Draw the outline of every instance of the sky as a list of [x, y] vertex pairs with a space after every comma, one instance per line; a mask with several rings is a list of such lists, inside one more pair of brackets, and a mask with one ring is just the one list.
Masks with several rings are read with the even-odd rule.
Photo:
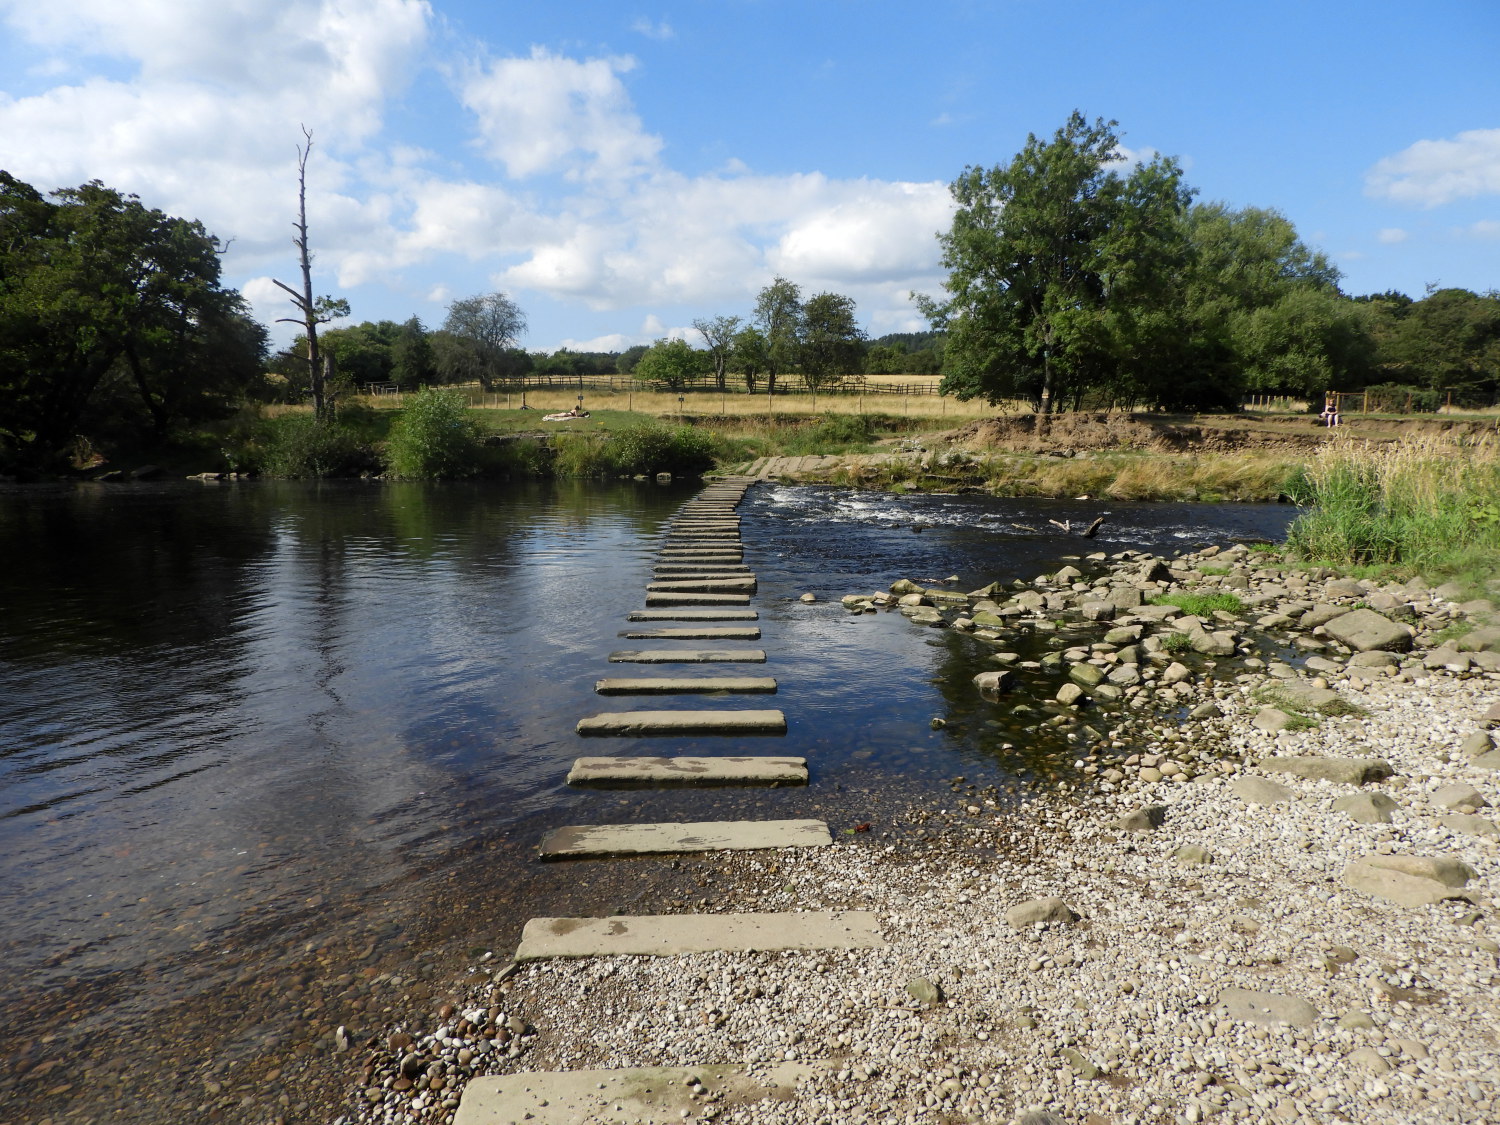
[[296, 157], [304, 126], [313, 133], [307, 189], [315, 291], [348, 298], [352, 321], [418, 318], [439, 328], [452, 300], [500, 290], [526, 312], [528, 350], [615, 350], [673, 335], [702, 344], [690, 325], [703, 316], [750, 314], [757, 291], [780, 275], [804, 291], [849, 294], [869, 335], [925, 329], [909, 294], [941, 292], [940, 233], [953, 214], [947, 186], [967, 167], [1006, 164], [1032, 133], [1049, 137], [1073, 112], [1117, 120], [1125, 155], [1174, 155], [1200, 200], [1278, 209], [1342, 270], [1345, 293], [1500, 288], [1500, 4], [1493, 0], [1216, 0], [1212, 3], [1099, 0], [798, 0], [599, 1], [595, 0], [0, 0], [0, 166], [44, 191], [96, 179], [231, 240], [223, 272], [284, 347], [296, 329], [273, 321], [296, 314], [271, 279], [296, 283]]

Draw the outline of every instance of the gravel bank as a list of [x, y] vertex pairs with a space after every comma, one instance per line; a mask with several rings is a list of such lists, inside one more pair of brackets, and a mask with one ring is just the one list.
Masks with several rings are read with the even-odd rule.
[[[983, 592], [1002, 630], [1025, 627], [1010, 607], [1021, 597], [1052, 616], [1080, 611], [1094, 629], [1142, 631], [1088, 644], [1064, 625], [1054, 661], [998, 662], [1043, 696], [1056, 678], [1105, 693], [1048, 704], [1049, 720], [1078, 731], [1079, 780], [1015, 806], [955, 780], [952, 801], [817, 850], [713, 856], [712, 901], [684, 902], [683, 910], [870, 909], [880, 915], [889, 948], [849, 953], [623, 958], [500, 969], [506, 950], [474, 966], [491, 980], [461, 988], [428, 1028], [391, 1028], [376, 1045], [349, 1045], [363, 1066], [343, 1121], [447, 1121], [471, 1073], [732, 1062], [829, 1061], [791, 1100], [747, 1105], [704, 1104], [697, 1117], [724, 1122], [1136, 1122], [1261, 1121], [1468, 1122], [1500, 1119], [1493, 1064], [1500, 1046], [1500, 999], [1492, 909], [1500, 847], [1485, 806], [1500, 799], [1484, 714], [1500, 701], [1500, 678], [1481, 647], [1466, 655], [1439, 630], [1464, 619], [1450, 602], [1417, 586], [1378, 591], [1329, 576], [1273, 573], [1243, 551], [1172, 561], [1115, 558], [1101, 578], [1056, 575], [1009, 599]], [[1452, 861], [1431, 905], [1399, 905], [1347, 882], [1355, 861], [1388, 855]], [[1103, 612], [1106, 593], [1209, 587], [1237, 588], [1249, 609], [1195, 629], [1117, 596]], [[1405, 632], [1380, 643], [1416, 650], [1398, 657], [1343, 642], [1339, 619], [1378, 603]], [[1317, 653], [1312, 669], [1261, 658], [1266, 629], [1285, 645]], [[1364, 785], [1300, 775], [1350, 773], [1319, 760], [1377, 759], [1390, 767], [1353, 769]], [[947, 611], [976, 620], [973, 597]], [[1191, 646], [1163, 641], [1185, 631]]]

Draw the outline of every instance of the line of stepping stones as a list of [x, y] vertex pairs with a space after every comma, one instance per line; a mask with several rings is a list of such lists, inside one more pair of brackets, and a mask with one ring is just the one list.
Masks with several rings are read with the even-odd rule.
[[[476, 1078], [465, 1087], [453, 1125], [545, 1124], [578, 1121], [680, 1122], [710, 1099], [754, 1100], [788, 1088], [816, 1068], [790, 1063], [768, 1069], [721, 1064], [702, 1067], [524, 1073]], [[629, 613], [626, 640], [743, 642], [761, 639], [758, 624], [759, 614], [749, 603], [758, 592], [756, 577], [744, 562], [738, 506], [754, 478], [738, 477], [711, 484], [684, 505], [665, 536], [645, 599], [646, 608]], [[876, 948], [885, 944], [872, 914], [853, 911], [553, 918], [533, 918], [525, 924], [514, 962], [599, 956]], [[712, 696], [716, 706], [693, 709], [603, 711], [579, 720], [576, 730], [582, 736], [633, 737], [784, 735], [788, 727], [782, 710], [724, 705], [733, 696], [775, 694], [779, 686], [774, 676], [606, 676], [595, 683], [599, 696]], [[813, 819], [564, 826], [548, 833], [541, 842], [540, 859], [553, 860], [830, 845], [828, 825]], [[792, 756], [578, 757], [568, 775], [569, 785], [607, 787], [725, 786], [807, 784], [807, 759]], [[608, 655], [611, 665], [764, 664], [763, 648], [668, 648], [625, 649]]]

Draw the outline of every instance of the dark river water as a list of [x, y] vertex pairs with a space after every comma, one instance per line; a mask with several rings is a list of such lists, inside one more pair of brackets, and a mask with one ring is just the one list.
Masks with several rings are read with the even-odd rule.
[[[988, 652], [957, 633], [917, 628], [896, 614], [850, 616], [836, 599], [910, 579], [958, 578], [958, 589], [1038, 574], [1085, 550], [1185, 550], [1233, 536], [1280, 538], [1292, 510], [1273, 506], [1049, 502], [758, 485], [742, 507], [746, 560], [756, 572], [768, 673], [790, 726], [784, 739], [581, 740], [572, 728], [584, 714], [633, 706], [593, 695], [630, 610], [641, 607], [661, 529], [696, 486], [643, 484], [435, 485], [351, 482], [0, 487], [0, 947], [7, 969], [0, 999], [0, 1119], [82, 1119], [170, 1122], [193, 1110], [208, 1060], [290, 1052], [365, 1011], [341, 966], [365, 965], [432, 978], [476, 948], [508, 949], [530, 913], [606, 911], [648, 893], [607, 874], [582, 878], [535, 864], [536, 838], [557, 822], [821, 815], [838, 828], [877, 816], [884, 800], [935, 791], [956, 772], [982, 783], [1053, 775], [1071, 755], [980, 705], [968, 681]], [[677, 793], [569, 791], [562, 779], [577, 754], [768, 751], [808, 756], [814, 780], [806, 789]], [[159, 1099], [103, 1111], [93, 1102], [147, 1060], [172, 1059]], [[1047, 522], [1083, 525], [1101, 514], [1107, 521], [1092, 544]]]

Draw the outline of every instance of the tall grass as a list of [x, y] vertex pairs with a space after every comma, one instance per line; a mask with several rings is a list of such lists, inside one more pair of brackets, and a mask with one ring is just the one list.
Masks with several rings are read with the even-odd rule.
[[1348, 441], [1327, 445], [1305, 471], [1295, 498], [1308, 507], [1289, 530], [1288, 550], [1304, 560], [1343, 567], [1381, 567], [1433, 575], [1491, 572], [1500, 556], [1500, 450], [1489, 436], [1474, 440], [1428, 438], [1378, 446]]

